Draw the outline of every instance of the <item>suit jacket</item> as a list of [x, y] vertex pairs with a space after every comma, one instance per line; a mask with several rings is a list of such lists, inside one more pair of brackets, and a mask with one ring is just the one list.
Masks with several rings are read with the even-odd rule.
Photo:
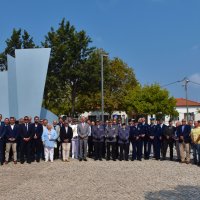
[[105, 133], [104, 126], [100, 125], [99, 124], [99, 128], [98, 126], [93, 126], [93, 141], [96, 142], [103, 142], [104, 141]]
[[106, 129], [105, 134], [106, 138], [106, 142], [116, 142], [117, 141], [118, 131], [118, 126], [117, 128], [114, 124], [114, 126], [107, 126]]
[[60, 130], [60, 139], [63, 144], [64, 140], [68, 139], [68, 143], [71, 143], [71, 139], [73, 138], [73, 132], [71, 127], [69, 125], [68, 128], [67, 133], [66, 130], [65, 126], [62, 126]]
[[[7, 144], [8, 143], [16, 143], [17, 141], [17, 139], [19, 135], [19, 126], [15, 124], [13, 129], [12, 130], [11, 125], [8, 125], [6, 128], [5, 135]], [[15, 138], [15, 140], [13, 141], [8, 140], [11, 138]]]
[[24, 140], [22, 139], [25, 138], [29, 138], [29, 136], [31, 140], [32, 139], [34, 135], [34, 133], [31, 128], [31, 124], [29, 122], [28, 127], [28, 131], [26, 125], [27, 124], [22, 123], [24, 124], [20, 124], [19, 127], [19, 133], [20, 139]]
[[43, 126], [42, 125], [38, 123], [37, 126], [38, 127], [35, 127], [35, 123], [32, 123], [30, 126], [30, 130], [32, 133], [30, 134], [33, 134], [33, 138], [36, 134], [37, 138], [37, 139], [41, 140], [42, 135], [43, 131]]
[[128, 144], [129, 142], [129, 141], [130, 127], [129, 129], [128, 125], [125, 129], [121, 128], [123, 127], [119, 128], [119, 136], [118, 134], [119, 138], [118, 143], [121, 144], [125, 143]]
[[130, 132], [129, 137], [130, 141], [133, 141], [131, 142], [136, 141], [136, 137], [139, 137], [139, 133], [138, 126], [137, 127], [135, 126], [130, 126]]
[[191, 134], [191, 126], [189, 125], [185, 125], [184, 129], [183, 130], [183, 125], [181, 125], [177, 130], [177, 134], [179, 138], [179, 142], [183, 142], [180, 138], [180, 136], [183, 136], [185, 144], [186, 143], [190, 143], [191, 141], [190, 132]]
[[163, 137], [163, 134], [164, 130], [167, 126], [164, 124], [162, 125], [162, 129], [159, 123], [158, 125], [156, 125], [155, 137], [158, 139], [159, 137]]
[[77, 127], [77, 132], [80, 140], [81, 139], [88, 139], [88, 135], [90, 131], [89, 126], [86, 122], [83, 128], [82, 123], [79, 123]]
[[0, 141], [4, 141], [5, 137], [3, 136], [5, 136], [6, 126], [0, 126]]

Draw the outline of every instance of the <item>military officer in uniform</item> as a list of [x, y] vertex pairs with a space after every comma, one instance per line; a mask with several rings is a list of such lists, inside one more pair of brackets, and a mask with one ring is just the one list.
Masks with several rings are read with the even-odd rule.
[[128, 125], [127, 127], [125, 123], [123, 123], [121, 127], [119, 129], [118, 141], [120, 148], [120, 155], [119, 160], [122, 161], [120, 160], [124, 160], [128, 161], [129, 145], [129, 140], [130, 128]]
[[155, 138], [154, 137], [155, 143], [154, 142], [155, 146], [155, 156], [156, 160], [160, 160], [160, 155], [163, 151], [162, 152], [163, 144], [162, 140], [163, 138], [163, 132], [166, 126], [167, 125], [163, 124], [163, 120], [161, 118], [159, 121], [158, 119], [158, 124], [156, 125]]
[[156, 126], [154, 122], [155, 118], [151, 118], [150, 121], [148, 136], [149, 136], [148, 143], [148, 148], [147, 159], [151, 158], [150, 157], [150, 155], [153, 148], [153, 152], [155, 155], [155, 146], [154, 144], [155, 140], [155, 136]]
[[105, 130], [106, 143], [107, 147], [107, 160], [111, 160], [110, 159], [111, 152], [110, 149], [112, 146], [112, 157], [113, 161], [116, 161], [116, 145], [118, 133], [118, 129], [117, 127], [112, 125], [112, 121], [109, 121], [109, 123]]
[[140, 143], [139, 138], [139, 133], [140, 129], [138, 125], [138, 122], [134, 120], [132, 120], [132, 123], [130, 127], [129, 139], [132, 145], [132, 158], [131, 160], [133, 161], [137, 159], [137, 160], [141, 160], [139, 153], [139, 147]]
[[94, 160], [98, 160], [102, 161], [102, 153], [104, 140], [105, 134], [104, 127], [102, 124], [101, 126], [99, 120], [96, 121], [96, 126], [93, 127], [93, 135], [94, 151]]

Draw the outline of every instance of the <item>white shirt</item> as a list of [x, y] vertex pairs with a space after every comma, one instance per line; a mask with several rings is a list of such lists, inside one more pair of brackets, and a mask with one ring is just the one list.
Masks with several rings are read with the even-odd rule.
[[69, 126], [72, 128], [73, 133], [73, 137], [77, 137], [78, 136], [77, 129], [77, 124], [74, 124]]
[[14, 129], [14, 125], [15, 124], [11, 125], [11, 129], [13, 130]]

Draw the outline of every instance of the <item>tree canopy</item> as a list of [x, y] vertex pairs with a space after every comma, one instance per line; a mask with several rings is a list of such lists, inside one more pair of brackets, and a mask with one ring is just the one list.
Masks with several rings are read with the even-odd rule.
[[125, 101], [126, 107], [126, 111], [135, 113], [136, 114], [146, 114], [144, 115], [151, 114], [155, 114], [164, 116], [165, 115], [177, 116], [177, 111], [175, 110], [176, 102], [175, 98], [169, 96], [169, 92], [165, 89], [162, 89], [158, 84], [154, 84], [150, 85], [146, 85], [143, 87], [139, 85], [126, 96]]

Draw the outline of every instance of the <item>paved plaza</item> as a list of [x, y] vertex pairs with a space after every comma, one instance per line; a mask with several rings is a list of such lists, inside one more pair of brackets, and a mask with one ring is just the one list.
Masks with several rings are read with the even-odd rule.
[[68, 199], [72, 200], [77, 199], [89, 199], [93, 200], [102, 199], [114, 200], [137, 199], [153, 199], [171, 200], [175, 199], [186, 200], [196, 200], [200, 199], [200, 167], [191, 164], [187, 165], [172, 161], [143, 160], [142, 162], [138, 161], [94, 161], [90, 159], [86, 162], [80, 162], [77, 160], [71, 160], [69, 163], [58, 160], [53, 163], [46, 163], [42, 161], [39, 163], [26, 164], [22, 165], [19, 162], [16, 166], [12, 163], [0, 167], [0, 190], [1, 200], [11, 200], [24, 199], [28, 200], [61, 199]]

